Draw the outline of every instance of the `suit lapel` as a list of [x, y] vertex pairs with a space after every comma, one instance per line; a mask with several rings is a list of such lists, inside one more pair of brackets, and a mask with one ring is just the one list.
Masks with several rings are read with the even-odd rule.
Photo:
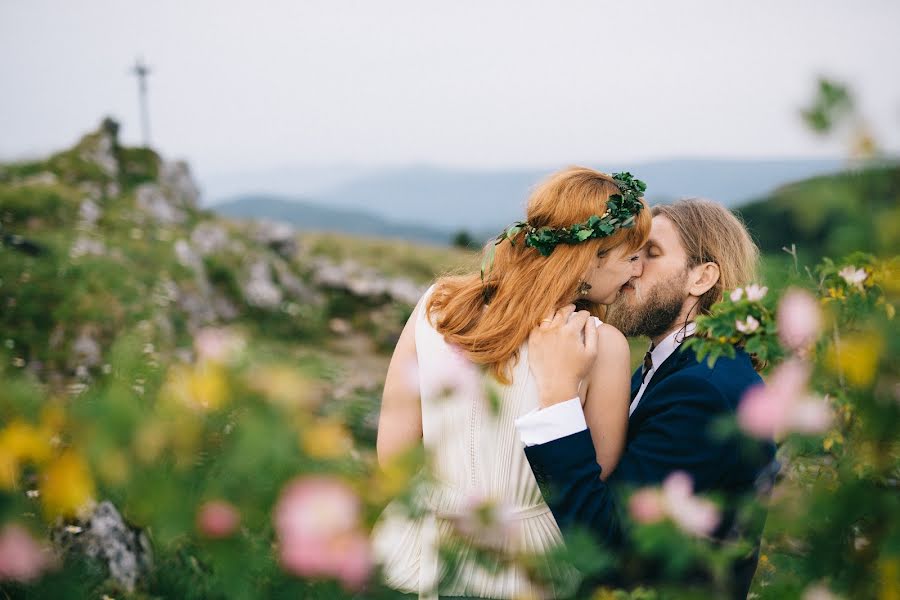
[[[683, 351], [683, 347], [679, 346], [659, 367], [654, 373], [643, 393], [641, 401], [636, 408], [632, 416], [640, 411], [642, 407], [647, 405], [646, 401], [650, 395], [654, 387], [671, 374], [690, 364], [691, 361], [696, 360], [694, 352], [689, 349]], [[632, 399], [637, 390], [633, 387], [634, 377], [632, 380]], [[638, 374], [638, 389], [640, 386], [640, 377]]]
[[642, 374], [642, 368], [638, 367], [633, 374], [631, 380], [631, 388], [630, 399], [632, 402], [639, 390], [642, 383], [641, 372]]

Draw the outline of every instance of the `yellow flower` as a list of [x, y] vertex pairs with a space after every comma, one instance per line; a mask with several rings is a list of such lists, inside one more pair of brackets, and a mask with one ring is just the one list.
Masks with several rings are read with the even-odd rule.
[[292, 368], [285, 366], [266, 366], [255, 369], [249, 373], [246, 382], [247, 386], [252, 390], [265, 396], [276, 405], [289, 410], [298, 409], [313, 409], [318, 405], [321, 399], [321, 390], [312, 382]]
[[222, 367], [213, 363], [203, 363], [193, 367], [183, 366], [173, 367], [163, 393], [164, 397], [190, 408], [205, 411], [214, 411], [225, 405], [228, 400], [228, 386]]
[[344, 457], [352, 450], [353, 444], [350, 434], [342, 423], [333, 419], [318, 421], [301, 434], [301, 445], [305, 453], [314, 458], [325, 459], [334, 459]]
[[40, 490], [45, 514], [50, 520], [59, 516], [66, 517], [78, 516], [94, 502], [94, 484], [88, 467], [82, 456], [74, 450], [66, 450], [60, 456], [50, 463], [41, 475]]
[[883, 339], [879, 335], [871, 333], [867, 334], [854, 334], [841, 338], [837, 344], [833, 344], [829, 347], [826, 359], [826, 363], [832, 371], [842, 374], [850, 384], [859, 387], [864, 387], [870, 384], [874, 378], [884, 343]]
[[0, 489], [14, 489], [18, 481], [20, 466], [24, 463], [42, 464], [49, 460], [51, 452], [50, 436], [48, 432], [37, 428], [17, 418], [0, 431]]

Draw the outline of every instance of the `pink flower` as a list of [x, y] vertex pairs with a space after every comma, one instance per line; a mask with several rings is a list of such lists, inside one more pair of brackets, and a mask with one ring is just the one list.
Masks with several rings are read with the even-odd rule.
[[847, 284], [857, 288], [861, 291], [865, 288], [863, 285], [868, 276], [867, 272], [863, 269], [859, 269], [854, 266], [846, 266], [837, 274], [844, 279]]
[[0, 581], [11, 580], [26, 582], [32, 581], [40, 577], [43, 572], [54, 566], [55, 562], [48, 547], [43, 546], [33, 539], [26, 529], [16, 524], [7, 524], [0, 532]]
[[635, 492], [631, 497], [629, 501], [629, 511], [636, 522], [644, 524], [650, 524], [658, 522], [665, 518], [665, 507], [662, 496], [656, 489], [645, 488]]
[[282, 492], [275, 510], [275, 526], [280, 537], [287, 538], [318, 539], [332, 537], [349, 532], [358, 526], [361, 508], [359, 499], [347, 484], [333, 477], [321, 476], [305, 476], [293, 480]]
[[814, 397], [810, 397], [795, 403], [789, 412], [788, 428], [799, 433], [810, 434], [817, 434], [826, 431], [833, 421], [834, 415], [826, 399], [822, 399]]
[[753, 332], [757, 330], [760, 324], [752, 315], [748, 315], [745, 321], [736, 321], [735, 325], [738, 330], [743, 333], [748, 334]]
[[230, 536], [237, 528], [240, 522], [240, 513], [232, 504], [219, 500], [205, 502], [200, 508], [197, 514], [197, 526], [201, 533], [210, 538], [224, 538]]
[[295, 479], [283, 490], [274, 511], [275, 526], [280, 548], [281, 563], [286, 570], [303, 577], [333, 577], [339, 579], [348, 589], [357, 589], [368, 580], [372, 567], [368, 538], [359, 531], [361, 507], [359, 498], [347, 484], [335, 478], [324, 476], [306, 476]]
[[693, 496], [693, 482], [688, 474], [680, 471], [676, 471], [669, 475], [663, 483], [662, 495], [664, 499], [667, 512], [672, 519], [683, 531], [696, 536], [702, 536], [709, 535], [719, 523], [720, 518], [718, 509], [713, 502]]
[[762, 300], [768, 291], [767, 287], [756, 285], [758, 284], [752, 284], [746, 288], [747, 299], [752, 302]]
[[429, 399], [446, 400], [460, 399], [469, 402], [484, 396], [484, 382], [478, 367], [468, 360], [460, 349], [453, 347], [447, 358], [438, 366], [432, 377], [420, 378], [422, 396]]
[[783, 344], [789, 349], [795, 351], [804, 350], [816, 340], [821, 326], [821, 314], [818, 304], [815, 299], [810, 293], [800, 289], [794, 288], [786, 293], [779, 304], [777, 315], [778, 335]]
[[744, 291], [743, 288], [737, 288], [731, 292], [729, 297], [732, 302], [736, 302], [740, 301], [743, 296]]
[[790, 359], [777, 367], [773, 372], [767, 385], [752, 386], [744, 395], [738, 408], [738, 422], [740, 427], [752, 436], [764, 439], [769, 439], [777, 437], [788, 431], [796, 431], [804, 433], [818, 433], [826, 430], [832, 420], [832, 414], [826, 400], [811, 396], [806, 387], [810, 373], [809, 365], [797, 359]]
[[460, 534], [468, 538], [482, 547], [503, 548], [515, 533], [514, 524], [510, 507], [491, 498], [475, 496], [468, 499], [459, 517], [454, 519], [454, 523]]
[[203, 328], [194, 337], [195, 350], [199, 359], [219, 363], [225, 363], [232, 362], [237, 359], [244, 348], [246, 342], [238, 335], [225, 329], [217, 328]]
[[713, 502], [693, 495], [693, 483], [691, 477], [685, 472], [677, 471], [670, 474], [662, 484], [662, 489], [645, 488], [637, 491], [630, 498], [629, 509], [635, 521], [645, 524], [655, 523], [667, 517], [686, 533], [696, 536], [705, 536], [710, 534], [720, 522], [719, 510]]

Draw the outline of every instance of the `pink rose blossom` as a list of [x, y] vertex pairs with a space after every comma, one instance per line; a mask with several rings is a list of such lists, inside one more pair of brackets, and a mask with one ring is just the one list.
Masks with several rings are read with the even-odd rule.
[[795, 431], [803, 433], [819, 433], [827, 429], [832, 420], [832, 413], [826, 400], [813, 397], [806, 388], [811, 370], [808, 365], [798, 359], [791, 359], [776, 367], [766, 385], [753, 386], [745, 393], [738, 408], [738, 423], [743, 430], [755, 437], [766, 439], [778, 437], [788, 431]]
[[468, 499], [459, 517], [454, 520], [454, 524], [460, 533], [482, 546], [498, 548], [504, 546], [515, 533], [514, 524], [510, 507], [494, 499], [478, 496], [474, 496]]
[[747, 334], [751, 333], [757, 330], [760, 324], [752, 315], [748, 315], [745, 321], [736, 321], [735, 325], [738, 331]]
[[645, 524], [656, 523], [667, 516], [683, 531], [693, 536], [705, 536], [710, 534], [720, 522], [719, 510], [713, 502], [694, 496], [692, 478], [686, 473], [678, 470], [669, 475], [663, 483], [661, 490], [646, 488], [639, 490], [632, 495], [629, 504], [630, 512], [635, 521]]
[[13, 580], [21, 582], [28, 582], [38, 579], [42, 573], [55, 565], [55, 561], [48, 547], [43, 546], [33, 539], [26, 529], [16, 524], [7, 524], [0, 532], [0, 581]]
[[789, 349], [795, 351], [802, 351], [816, 341], [821, 325], [821, 314], [818, 304], [815, 299], [810, 293], [800, 289], [794, 288], [786, 293], [779, 304], [777, 315], [778, 335], [783, 344]]
[[229, 536], [238, 528], [240, 521], [240, 513], [232, 504], [219, 500], [205, 502], [197, 512], [197, 527], [202, 534], [210, 538], [224, 538]]
[[737, 288], [731, 292], [729, 297], [732, 302], [736, 302], [740, 301], [743, 296], [744, 291], [743, 288]]
[[346, 533], [356, 528], [359, 522], [361, 508], [359, 499], [347, 484], [335, 478], [323, 476], [308, 476], [297, 478], [285, 487], [275, 509], [275, 525], [280, 537], [287, 538], [318, 539], [332, 537]]
[[657, 490], [646, 488], [636, 491], [631, 497], [629, 503], [629, 509], [631, 514], [635, 521], [644, 524], [651, 524], [661, 521], [665, 516], [665, 507], [662, 496]]
[[346, 483], [328, 476], [306, 476], [295, 479], [283, 490], [274, 511], [275, 526], [279, 544], [281, 565], [288, 571], [302, 577], [332, 577], [338, 579], [346, 588], [356, 590], [366, 583], [371, 573], [372, 563], [368, 538], [360, 530], [361, 503], [358, 497]]
[[752, 284], [746, 288], [747, 299], [752, 302], [758, 301], [763, 299], [768, 291], [767, 287], [756, 285], [758, 284]]
[[844, 279], [847, 284], [857, 288], [861, 291], [865, 288], [863, 285], [869, 274], [863, 269], [859, 269], [854, 266], [846, 266], [837, 274]]
[[709, 535], [719, 523], [720, 518], [718, 509], [713, 502], [693, 496], [693, 481], [687, 473], [680, 471], [676, 471], [669, 475], [663, 483], [662, 493], [665, 503], [667, 512], [679, 528], [688, 533], [697, 536]]

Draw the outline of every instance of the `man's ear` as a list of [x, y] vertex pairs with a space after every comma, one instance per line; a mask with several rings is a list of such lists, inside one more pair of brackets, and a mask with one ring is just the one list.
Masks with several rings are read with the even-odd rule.
[[702, 296], [718, 282], [720, 275], [720, 268], [718, 264], [713, 262], [707, 262], [693, 268], [691, 271], [690, 285], [688, 291], [691, 296], [698, 297]]

